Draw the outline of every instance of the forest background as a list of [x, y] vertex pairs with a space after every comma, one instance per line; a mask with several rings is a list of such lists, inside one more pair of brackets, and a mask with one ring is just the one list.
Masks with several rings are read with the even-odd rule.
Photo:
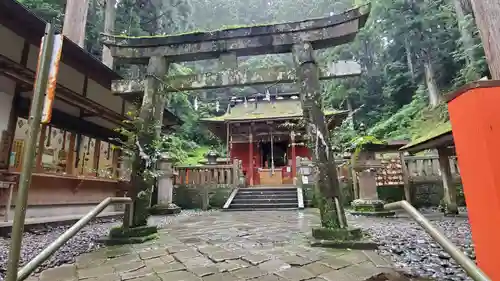
[[[332, 143], [340, 151], [350, 146], [356, 137], [368, 136], [383, 140], [398, 139], [411, 140], [429, 133], [449, 121], [446, 106], [441, 100], [445, 94], [466, 83], [489, 75], [470, 0], [373, 0], [370, 17], [366, 25], [352, 43], [318, 52], [317, 56], [321, 62], [350, 59], [358, 60], [364, 72], [360, 77], [323, 82], [323, 107], [349, 110], [353, 116], [332, 132]], [[88, 2], [85, 49], [97, 58], [101, 59], [103, 48], [99, 41], [99, 34], [104, 31], [105, 19], [114, 18], [114, 33], [132, 36], [141, 36], [206, 31], [261, 24], [303, 20], [342, 12], [354, 6], [364, 4], [366, 0], [247, 0], [243, 1], [227, 0], [83, 0]], [[199, 107], [195, 109], [194, 95], [190, 93], [175, 93], [168, 96], [168, 108], [185, 122], [169, 138], [173, 153], [186, 164], [196, 164], [210, 148], [225, 154], [225, 145], [198, 122], [200, 118], [224, 113], [224, 106], [216, 107], [217, 99], [202, 99], [198, 101]], [[61, 30], [64, 18], [66, 0], [17, 0], [45, 20], [52, 21]], [[293, 64], [291, 57], [284, 55], [270, 55], [262, 57], [242, 58], [239, 67], [250, 68], [260, 68], [273, 65]], [[208, 71], [216, 65], [212, 61], [175, 65], [176, 72], [187, 73]], [[126, 77], [140, 76], [141, 69], [122, 67], [115, 70]], [[260, 91], [258, 88], [234, 89], [231, 95], [246, 95]]]

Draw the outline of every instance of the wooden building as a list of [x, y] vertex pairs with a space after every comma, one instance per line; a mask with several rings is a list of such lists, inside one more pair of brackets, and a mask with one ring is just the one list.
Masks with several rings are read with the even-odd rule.
[[[51, 123], [47, 126], [42, 126], [37, 149], [36, 165], [29, 192], [27, 218], [36, 217], [79, 215], [86, 212], [106, 197], [123, 194], [119, 182], [119, 150], [112, 148], [120, 143], [115, 140], [122, 138], [114, 129], [123, 126], [123, 121], [128, 118], [126, 113], [134, 107], [132, 103], [112, 94], [110, 90], [112, 80], [121, 79], [119, 75], [70, 40], [64, 38], [61, 63], [59, 69], [55, 100]], [[30, 107], [41, 39], [44, 33], [46, 23], [15, 0], [0, 1], [0, 52], [0, 129], [1, 135], [0, 158], [0, 214], [7, 221], [9, 212], [14, 206], [14, 199], [16, 195], [16, 185], [7, 184], [19, 175], [22, 163], [22, 158], [28, 125], [27, 119]], [[178, 121], [172, 114], [165, 114], [169, 125]], [[113, 206], [107, 211], [114, 211]]]
[[[203, 119], [203, 121], [213, 133], [222, 139], [227, 141], [230, 160], [238, 159], [242, 161], [242, 169], [248, 185], [253, 186], [276, 186], [293, 184], [297, 173], [296, 157], [311, 158], [310, 149], [305, 145], [304, 136], [307, 134], [300, 121], [303, 115], [301, 104], [298, 94], [294, 93], [282, 93], [271, 97], [260, 94], [250, 97], [246, 102], [240, 99], [233, 99], [230, 106], [224, 115], [216, 117]], [[330, 130], [338, 124], [347, 116], [347, 111], [328, 110], [324, 112]]]

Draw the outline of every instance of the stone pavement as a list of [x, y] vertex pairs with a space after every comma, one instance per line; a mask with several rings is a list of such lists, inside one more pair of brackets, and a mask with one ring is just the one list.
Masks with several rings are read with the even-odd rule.
[[37, 277], [32, 277], [27, 280], [50, 281], [82, 280], [95, 281], [131, 280], [136, 281], [223, 281], [300, 281], [304, 280], [325, 281], [380, 280], [372, 277], [390, 271], [389, 264], [372, 251], [338, 250], [308, 247], [308, 239], [313, 225], [318, 225], [319, 221], [316, 213], [293, 211], [256, 211], [252, 212], [213, 212], [172, 223], [166, 228], [160, 230], [160, 239], [143, 244], [107, 247], [78, 257], [76, 263], [46, 270]]

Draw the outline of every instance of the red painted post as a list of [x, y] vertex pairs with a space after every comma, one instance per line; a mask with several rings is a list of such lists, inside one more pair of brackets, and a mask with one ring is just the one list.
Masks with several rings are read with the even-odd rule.
[[252, 186], [253, 184], [253, 174], [254, 170], [253, 149], [253, 137], [252, 132], [250, 132], [249, 137], [249, 162], [248, 171], [249, 185]]
[[473, 241], [475, 246], [476, 260], [479, 267], [493, 280], [500, 280], [500, 268], [497, 263], [500, 258], [500, 240], [497, 236], [500, 232], [500, 150], [498, 143], [500, 136], [500, 116], [498, 108], [500, 101], [500, 81], [479, 81], [465, 86], [448, 96], [448, 106], [453, 135], [468, 212], [469, 221], [471, 226]]

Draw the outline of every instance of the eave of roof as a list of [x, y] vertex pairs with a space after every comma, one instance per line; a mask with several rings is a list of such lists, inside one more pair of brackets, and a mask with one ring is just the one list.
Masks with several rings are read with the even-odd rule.
[[[301, 114], [294, 115], [279, 117], [281, 116], [266, 117], [262, 117], [256, 116], [249, 118], [224, 118], [227, 116], [225, 115], [217, 117], [204, 118], [200, 119], [200, 121], [210, 123], [214, 123], [237, 122], [242, 122], [249, 121], [247, 122], [255, 121], [260, 120], [258, 121], [267, 120], [272, 120], [293, 119], [297, 119], [303, 117], [302, 113]], [[325, 117], [329, 117], [337, 115], [347, 114], [349, 112], [345, 110], [325, 110], [324, 113]]]
[[[0, 2], [0, 23], [26, 39], [31, 44], [38, 46], [40, 43], [45, 31], [46, 22], [37, 16], [25, 6], [14, 0], [5, 0]], [[123, 78], [88, 52], [64, 36], [62, 55], [62, 61], [97, 82], [104, 87], [109, 89], [112, 81]]]
[[437, 126], [437, 127], [426, 134], [416, 139], [410, 143], [400, 148], [400, 150], [411, 152], [417, 152], [428, 149], [450, 146], [454, 144], [453, 139], [451, 123], [449, 121], [445, 123]]

